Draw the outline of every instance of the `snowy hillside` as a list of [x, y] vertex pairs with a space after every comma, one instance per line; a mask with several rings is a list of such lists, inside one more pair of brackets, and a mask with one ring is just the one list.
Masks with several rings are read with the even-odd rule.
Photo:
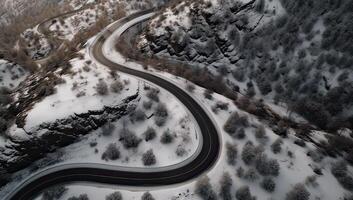
[[323, 3], [313, 0], [303, 4], [293, 0], [211, 1], [184, 1], [169, 6], [150, 22], [147, 28], [141, 35], [138, 45], [141, 51], [149, 55], [155, 54], [162, 58], [181, 61], [190, 65], [197, 65], [207, 72], [211, 72], [214, 77], [221, 76], [224, 82], [229, 88], [251, 97], [262, 98], [269, 102], [281, 105], [299, 113], [308, 120], [323, 129], [336, 129], [341, 126], [352, 127], [351, 119], [353, 112], [353, 105], [351, 100], [353, 96], [353, 67], [351, 16], [350, 9], [353, 3], [349, 0]]

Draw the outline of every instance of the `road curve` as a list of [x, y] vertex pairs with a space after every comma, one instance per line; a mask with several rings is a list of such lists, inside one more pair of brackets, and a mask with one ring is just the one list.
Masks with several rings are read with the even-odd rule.
[[129, 16], [121, 20], [113, 25], [106, 28], [102, 34], [100, 34], [91, 47], [91, 55], [101, 64], [113, 69], [144, 79], [157, 85], [169, 91], [185, 105], [193, 115], [199, 126], [203, 139], [203, 143], [200, 152], [196, 158], [187, 164], [178, 168], [169, 170], [148, 172], [140, 171], [126, 171], [111, 169], [94, 168], [94, 166], [80, 167], [62, 169], [42, 175], [26, 184], [22, 184], [13, 194], [6, 199], [15, 200], [27, 200], [31, 199], [42, 190], [51, 186], [63, 183], [78, 182], [88, 182], [110, 184], [139, 187], [144, 187], [163, 186], [176, 184], [188, 181], [197, 177], [208, 171], [216, 162], [219, 156], [220, 150], [220, 138], [215, 124], [203, 108], [190, 96], [182, 89], [170, 82], [155, 75], [141, 71], [136, 70], [117, 64], [106, 58], [103, 54], [102, 48], [106, 38], [118, 27], [137, 17], [141, 16], [152, 11], [143, 11]]

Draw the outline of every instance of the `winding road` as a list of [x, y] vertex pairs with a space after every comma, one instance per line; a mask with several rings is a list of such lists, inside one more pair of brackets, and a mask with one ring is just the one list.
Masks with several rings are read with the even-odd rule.
[[96, 168], [94, 165], [90, 166], [70, 166], [66, 168], [61, 168], [53, 169], [49, 172], [44, 173], [40, 173], [35, 176], [30, 178], [13, 191], [7, 198], [11, 200], [28, 200], [32, 198], [44, 189], [54, 185], [73, 182], [88, 182], [110, 184], [139, 187], [148, 187], [172, 185], [185, 182], [194, 179], [204, 174], [213, 167], [218, 159], [220, 152], [220, 138], [216, 126], [208, 114], [198, 102], [180, 87], [167, 80], [150, 73], [132, 69], [116, 63], [104, 56], [103, 49], [103, 45], [108, 37], [117, 29], [133, 19], [140, 17], [152, 11], [148, 10], [131, 15], [118, 21], [104, 30], [93, 43], [91, 47], [91, 54], [97, 62], [110, 68], [128, 74], [135, 76], [157, 85], [167, 90], [180, 100], [193, 115], [199, 126], [203, 139], [202, 147], [199, 154], [193, 160], [178, 168], [158, 171], [133, 171], [110, 168]]

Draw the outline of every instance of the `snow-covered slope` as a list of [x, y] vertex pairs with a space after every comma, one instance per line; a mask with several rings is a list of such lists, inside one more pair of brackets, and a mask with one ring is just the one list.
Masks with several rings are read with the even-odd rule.
[[251, 97], [262, 98], [271, 103], [281, 104], [299, 113], [311, 122], [322, 128], [331, 128], [336, 129], [341, 126], [353, 127], [349, 120], [353, 113], [353, 104], [351, 100], [353, 96], [353, 67], [352, 38], [353, 34], [350, 17], [352, 16], [348, 8], [352, 8], [352, 2], [348, 0], [341, 1], [334, 3], [323, 3], [313, 0], [308, 3], [301, 4], [294, 0], [215, 1], [184, 1], [169, 6], [151, 21], [141, 36], [138, 45], [141, 50], [148, 55], [156, 54], [160, 57], [184, 62], [193, 66], [197, 65], [211, 73], [216, 77], [220, 75], [228, 87]]

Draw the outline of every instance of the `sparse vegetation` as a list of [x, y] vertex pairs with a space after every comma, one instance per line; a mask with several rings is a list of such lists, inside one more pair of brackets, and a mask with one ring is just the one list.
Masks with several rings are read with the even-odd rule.
[[276, 185], [273, 179], [268, 177], [265, 177], [262, 181], [260, 185], [261, 185], [262, 188], [268, 192], [273, 192], [275, 189]]
[[86, 194], [81, 194], [77, 197], [75, 196], [68, 198], [68, 200], [89, 200], [88, 195]]
[[102, 159], [105, 160], [116, 160], [120, 158], [120, 151], [118, 147], [117, 147], [115, 143], [112, 143], [108, 145], [105, 151], [102, 155]]
[[95, 88], [98, 95], [103, 95], [101, 96], [107, 95], [109, 91], [108, 92], [108, 87], [107, 83], [103, 80], [100, 80], [97, 84]]
[[173, 142], [174, 141], [174, 137], [170, 131], [169, 129], [165, 131], [164, 132], [161, 136], [160, 142], [163, 144], [169, 144]]
[[155, 109], [154, 115], [155, 123], [158, 126], [162, 126], [166, 123], [169, 113], [168, 115], [168, 111], [166, 105], [162, 103], [159, 103]]
[[256, 200], [256, 197], [252, 196], [250, 192], [250, 190], [248, 186], [243, 186], [241, 187], [237, 190], [235, 195], [237, 200]]
[[106, 200], [123, 200], [122, 194], [119, 192], [116, 192], [112, 193], [106, 196], [105, 199]]
[[42, 199], [43, 200], [53, 200], [60, 199], [67, 190], [68, 189], [63, 186], [54, 186], [56, 187], [52, 187], [47, 190], [43, 192]]
[[304, 185], [299, 183], [300, 184], [296, 184], [291, 191], [288, 192], [286, 196], [286, 200], [309, 200], [310, 194], [310, 192], [306, 189]]
[[227, 160], [228, 164], [231, 165], [235, 165], [236, 163], [237, 158], [238, 154], [238, 151], [236, 145], [228, 143], [226, 143]]
[[147, 192], [146, 192], [142, 195], [141, 200], [155, 200], [155, 199], [152, 195], [151, 193]]
[[145, 151], [147, 152], [143, 154], [142, 157], [143, 164], [146, 166], [150, 166], [156, 164], [156, 158], [154, 154], [152, 149], [151, 149], [147, 151]]
[[213, 189], [212, 186], [209, 181], [209, 178], [205, 176], [206, 177], [202, 177], [197, 181], [196, 186], [195, 193], [200, 196], [203, 200], [217, 200], [217, 195]]
[[146, 143], [147, 142], [154, 139], [156, 136], [157, 135], [155, 129], [151, 127], [148, 127], [147, 129], [143, 134], [145, 138]]

